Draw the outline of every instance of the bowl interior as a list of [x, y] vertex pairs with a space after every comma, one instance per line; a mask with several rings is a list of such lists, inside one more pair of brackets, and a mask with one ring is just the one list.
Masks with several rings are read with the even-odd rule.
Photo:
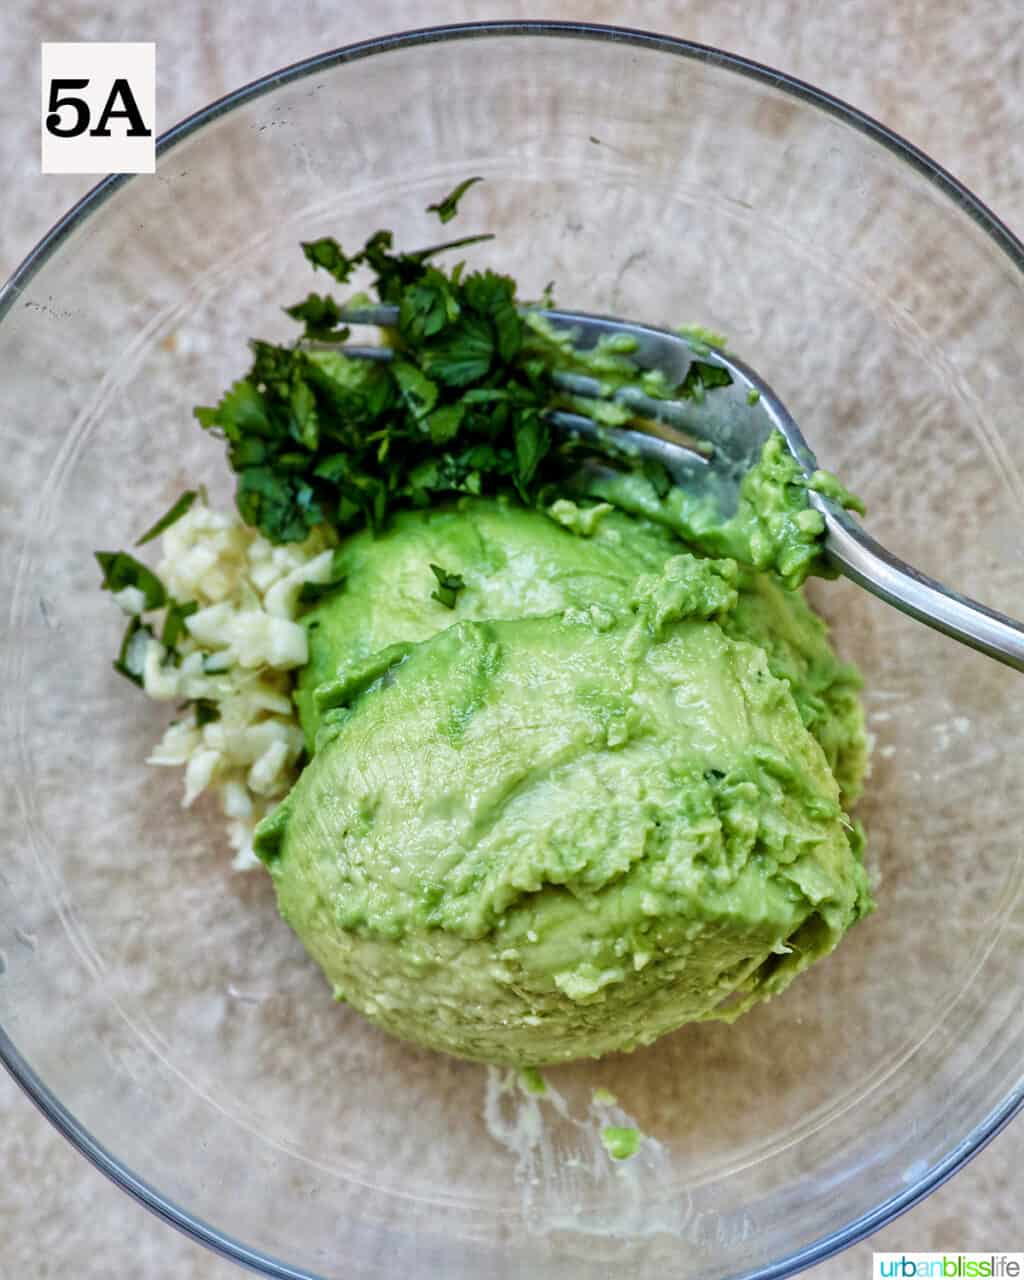
[[[442, 238], [425, 206], [467, 175], [483, 175], [448, 233], [497, 232], [465, 257], [512, 272], [530, 297], [552, 279], [563, 305], [668, 324], [698, 321], [721, 331], [780, 391], [820, 458], [868, 502], [870, 531], [909, 562], [1011, 614], [1024, 601], [1023, 372], [1012, 340], [1024, 327], [1021, 272], [986, 229], [926, 174], [847, 120], [779, 84], [668, 43], [557, 33], [491, 33], [395, 45], [362, 57], [328, 60], [210, 117], [164, 150], [156, 173], [112, 188], [10, 295], [0, 329], [0, 400], [7, 451], [1, 512], [10, 621], [0, 653], [9, 802], [0, 872], [0, 1022], [41, 1083], [116, 1160], [195, 1220], [297, 1269], [328, 1276], [598, 1275], [626, 1255], [637, 1274], [715, 1277], [754, 1271], [834, 1234], [936, 1175], [1020, 1087], [1020, 687], [1012, 673], [916, 625], [844, 582], [813, 587], [842, 652], [863, 667], [875, 764], [859, 814], [868, 829], [879, 911], [784, 996], [731, 1026], [687, 1027], [644, 1052], [548, 1071], [549, 1095], [533, 1099], [504, 1074], [396, 1043], [338, 1004], [275, 911], [268, 877], [233, 873], [215, 808], [179, 809], [180, 779], [143, 763], [166, 718], [110, 671], [119, 617], [98, 589], [92, 549], [127, 545], [181, 490], [199, 480], [230, 502], [222, 451], [190, 419], [246, 367], [245, 339], [291, 333], [280, 307], [328, 284], [310, 276], [297, 242], [330, 233], [351, 244], [384, 226], [407, 248]], [[625, 1113], [654, 1139], [633, 1162], [610, 1164], [597, 1130]], [[591, 1101], [598, 1085], [618, 1096], [618, 1109]]]

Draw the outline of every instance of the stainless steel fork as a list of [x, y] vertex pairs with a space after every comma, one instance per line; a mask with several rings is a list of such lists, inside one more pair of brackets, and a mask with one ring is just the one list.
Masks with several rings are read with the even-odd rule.
[[[791, 415], [767, 382], [751, 367], [733, 355], [663, 329], [629, 321], [562, 310], [538, 310], [556, 328], [570, 330], [580, 351], [595, 347], [602, 338], [625, 334], [637, 344], [629, 356], [641, 370], [661, 370], [671, 386], [680, 384], [695, 356], [730, 373], [732, 385], [713, 388], [700, 402], [653, 399], [636, 386], [624, 386], [610, 393], [599, 379], [561, 371], [554, 378], [569, 394], [613, 399], [644, 418], [658, 421], [714, 448], [710, 454], [644, 431], [600, 426], [587, 416], [556, 410], [547, 415], [555, 428], [590, 438], [637, 456], [661, 462], [677, 485], [712, 493], [725, 517], [735, 508], [742, 475], [754, 464], [771, 432], [778, 431], [808, 479], [817, 469], [817, 459]], [[825, 553], [840, 573], [909, 616], [1017, 670], [1024, 671], [1024, 625], [946, 587], [897, 558], [870, 536], [853, 516], [823, 494], [808, 489], [808, 501], [826, 519]], [[394, 327], [398, 321], [397, 307], [383, 305], [349, 310], [341, 317], [346, 324]], [[386, 360], [393, 354], [387, 347], [345, 346], [346, 355]]]

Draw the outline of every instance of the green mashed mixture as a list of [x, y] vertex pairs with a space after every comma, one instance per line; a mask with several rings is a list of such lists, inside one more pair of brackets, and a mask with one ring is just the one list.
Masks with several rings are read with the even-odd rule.
[[[281, 911], [342, 998], [384, 1028], [433, 1048], [488, 1062], [540, 1066], [643, 1045], [691, 1020], [734, 1019], [830, 950], [871, 905], [858, 832], [843, 811], [858, 795], [866, 764], [857, 672], [835, 658], [823, 622], [772, 574], [693, 554], [670, 528], [621, 511], [561, 501], [548, 514], [500, 499], [464, 499], [446, 507], [398, 514], [384, 533], [349, 537], [338, 557], [345, 585], [306, 616], [311, 658], [301, 674], [296, 698], [312, 758], [292, 792], [261, 828], [256, 844], [274, 879]], [[438, 598], [432, 564], [460, 583], [450, 608]]]

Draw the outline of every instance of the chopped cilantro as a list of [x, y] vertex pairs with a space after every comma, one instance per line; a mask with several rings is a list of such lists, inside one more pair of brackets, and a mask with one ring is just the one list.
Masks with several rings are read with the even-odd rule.
[[431, 594], [431, 598], [436, 600], [447, 608], [453, 610], [456, 606], [457, 593], [465, 587], [465, 581], [461, 575], [452, 573], [433, 563], [430, 568], [437, 582], [437, 587]]
[[305, 326], [304, 337], [310, 340], [341, 342], [349, 337], [350, 329], [341, 323], [341, 309], [333, 298], [311, 292], [303, 302], [285, 308], [285, 312], [292, 318], [303, 322]]
[[332, 558], [330, 574], [327, 580], [321, 583], [309, 581], [303, 583], [300, 589], [298, 599], [301, 604], [310, 605], [314, 604], [340, 589], [344, 585], [345, 576], [341, 567], [339, 550], [336, 549]]
[[391, 372], [398, 386], [399, 392], [413, 418], [419, 420], [427, 416], [437, 403], [439, 392], [438, 386], [412, 363], [398, 358], [391, 366]]
[[220, 719], [221, 713], [216, 703], [210, 699], [198, 698], [192, 703], [196, 726], [199, 730], [207, 724]]
[[292, 542], [304, 540], [311, 529], [323, 520], [323, 512], [310, 485], [298, 475], [282, 467], [276, 470], [268, 466], [251, 466], [240, 471], [236, 499], [238, 510], [246, 522], [260, 528], [272, 542]]
[[299, 603], [307, 605], [312, 605], [318, 603], [323, 599], [339, 590], [344, 584], [344, 577], [339, 579], [320, 584], [320, 583], [307, 582], [302, 585], [299, 595]]
[[179, 603], [173, 599], [169, 599], [161, 635], [161, 643], [169, 650], [174, 649], [178, 640], [185, 631], [185, 619], [197, 611], [199, 605], [194, 601]]
[[433, 212], [437, 214], [442, 224], [446, 224], [453, 219], [458, 211], [458, 205], [461, 199], [472, 186], [482, 181], [482, 177], [476, 176], [467, 179], [460, 183], [447, 195], [439, 202], [427, 206], [427, 212]]
[[382, 301], [399, 302], [402, 289], [415, 282], [423, 272], [426, 261], [441, 252], [493, 239], [493, 234], [475, 235], [436, 245], [408, 254], [392, 255], [393, 235], [389, 230], [379, 230], [370, 237], [360, 252], [350, 258], [333, 238], [327, 237], [301, 244], [304, 254], [314, 267], [326, 270], [340, 283], [347, 283], [355, 270], [362, 265], [367, 265], [375, 272], [377, 292]]
[[188, 490], [182, 494], [169, 510], [148, 529], [136, 542], [135, 546], [141, 546], [156, 538], [180, 519], [190, 509], [198, 495], [198, 490]]
[[[379, 231], [354, 255], [328, 237], [302, 245], [309, 262], [345, 283], [358, 267], [370, 267], [379, 300], [398, 306], [398, 321], [388, 340], [396, 355], [387, 362], [354, 359], [341, 351], [252, 342], [253, 364], [216, 405], [196, 408], [199, 425], [223, 437], [236, 479], [236, 503], [243, 518], [275, 543], [302, 541], [315, 525], [325, 520], [343, 532], [365, 526], [380, 529], [396, 506], [419, 506], [460, 493], [476, 494], [514, 488], [524, 501], [534, 501], [541, 487], [560, 474], [555, 452], [569, 456], [570, 446], [554, 448], [542, 413], [558, 396], [547, 367], [528, 344], [512, 278], [490, 271], [441, 270], [430, 261], [441, 252], [491, 237], [469, 237], [410, 253], [394, 252], [391, 232]], [[345, 307], [328, 297], [312, 294], [286, 312], [305, 326], [303, 338], [334, 341], [343, 336]]]
[[127, 553], [96, 551], [95, 556], [103, 572], [102, 587], [116, 593], [127, 587], [133, 587], [141, 591], [144, 597], [144, 611], [158, 608], [166, 603], [166, 592], [159, 578], [145, 565]]
[[732, 384], [732, 377], [728, 370], [717, 365], [694, 359], [691, 363], [683, 380], [675, 393], [683, 398], [689, 398], [701, 403], [708, 390]]
[[[631, 411], [611, 399], [616, 388], [632, 383], [656, 398], [676, 395], [701, 400], [708, 389], [730, 383], [728, 371], [695, 357], [680, 388], [672, 388], [658, 372], [641, 370], [634, 361], [635, 339], [613, 334], [586, 352], [575, 348], [574, 335], [521, 304], [512, 278], [491, 270], [470, 271], [462, 261], [447, 269], [434, 262], [440, 254], [493, 238], [474, 235], [409, 252], [396, 250], [392, 232], [380, 229], [352, 254], [328, 236], [302, 244], [311, 265], [347, 285], [357, 270], [368, 270], [377, 301], [397, 308], [397, 320], [383, 334], [392, 359], [362, 360], [325, 346], [345, 339], [347, 315], [375, 304], [362, 292], [343, 302], [314, 292], [285, 311], [304, 328], [298, 344], [280, 345], [253, 340], [251, 367], [216, 404], [195, 409], [199, 425], [223, 438], [236, 480], [236, 505], [243, 518], [274, 543], [300, 542], [323, 521], [343, 534], [365, 527], [380, 531], [397, 508], [427, 506], [463, 494], [516, 493], [524, 504], [535, 504], [578, 471], [582, 455], [608, 452], [602, 445], [552, 433], [546, 416], [551, 409], [571, 410], [613, 427], [631, 419]], [[572, 397], [555, 376], [578, 372], [601, 381], [600, 396]], [[443, 220], [477, 179], [468, 179], [432, 208]], [[662, 469], [655, 486], [662, 492], [670, 482]], [[632, 468], [636, 461], [620, 457], [616, 465]], [[541, 303], [553, 306], [549, 284]]]
[[433, 336], [458, 319], [461, 309], [452, 284], [444, 274], [435, 268], [431, 267], [426, 269], [421, 279], [408, 287], [403, 294], [399, 315], [399, 331], [408, 342], [417, 342]]
[[340, 283], [347, 283], [355, 269], [360, 265], [361, 257], [349, 258], [333, 238], [325, 237], [311, 242], [303, 242], [301, 247], [308, 261], [316, 268], [323, 268]]
[[142, 688], [145, 655], [149, 640], [153, 638], [153, 631], [136, 616], [130, 620], [124, 635], [117, 658], [113, 662], [113, 669], [138, 686]]
[[516, 462], [515, 483], [524, 501], [528, 500], [529, 489], [539, 466], [551, 447], [551, 438], [548, 426], [536, 409], [530, 409], [521, 414], [515, 430], [515, 446]]
[[461, 317], [458, 323], [439, 335], [423, 352], [423, 362], [429, 374], [449, 387], [462, 387], [482, 380], [490, 373], [495, 352], [495, 334], [492, 326], [485, 317], [472, 313]]

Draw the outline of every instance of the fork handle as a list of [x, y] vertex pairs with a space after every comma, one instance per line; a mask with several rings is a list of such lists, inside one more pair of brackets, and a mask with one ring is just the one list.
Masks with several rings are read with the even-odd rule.
[[1014, 669], [1024, 672], [1024, 627], [1001, 613], [946, 588], [894, 556], [856, 525], [823, 500], [814, 503], [825, 516], [827, 525], [826, 549], [834, 565], [845, 576], [904, 613]]

